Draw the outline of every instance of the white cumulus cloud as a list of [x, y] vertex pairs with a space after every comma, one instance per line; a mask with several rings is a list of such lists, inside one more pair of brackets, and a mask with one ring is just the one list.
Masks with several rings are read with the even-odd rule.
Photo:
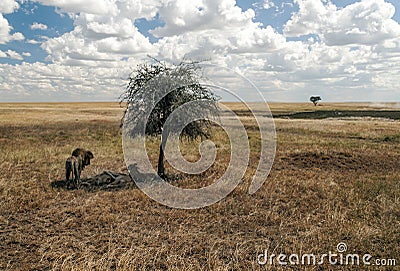
[[7, 50], [7, 52], [6, 53], [9, 58], [19, 60], [23, 60], [23, 57], [19, 53], [12, 50]]
[[255, 15], [254, 10], [250, 9], [244, 11], [236, 5], [236, 0], [194, 0], [190, 1], [182, 0], [177, 0], [175, 1], [170, 1], [161, 7], [159, 11], [160, 18], [165, 22], [165, 25], [150, 32], [156, 36], [161, 37], [177, 35], [192, 31], [215, 29], [228, 30], [246, 26], [251, 23]]
[[198, 59], [219, 59], [223, 56], [228, 56], [232, 54], [252, 54], [273, 52], [286, 47], [286, 40], [284, 36], [280, 34], [270, 26], [264, 27], [259, 23], [253, 21], [255, 17], [255, 13], [252, 9], [244, 10], [237, 6], [235, 1], [229, 0], [210, 0], [182, 1], [178, 0], [169, 2], [159, 9], [160, 18], [165, 21], [165, 25], [149, 32], [161, 38], [155, 45], [158, 51], [158, 56], [176, 61], [186, 56], [187, 57]]
[[14, 0], [2, 0], [0, 3], [0, 13], [4, 14], [8, 14], [14, 12], [14, 10], [18, 9], [19, 8], [19, 4]]
[[32, 0], [38, 2], [44, 5], [55, 6], [60, 8], [66, 12], [76, 13], [83, 12], [91, 14], [108, 15], [116, 15], [117, 11], [117, 8], [114, 0]]
[[20, 33], [19, 32], [11, 34], [13, 27], [11, 26], [6, 18], [4, 18], [3, 14], [7, 14], [12, 13], [19, 8], [19, 5], [17, 1], [13, 0], [2, 0], [0, 3], [0, 44], [5, 44], [11, 41], [16, 40], [23, 40], [24, 36]]
[[284, 29], [284, 33], [288, 36], [298, 36], [310, 34], [317, 34], [327, 45], [338, 45], [357, 44], [374, 45], [390, 39], [397, 38], [400, 36], [400, 25], [392, 19], [395, 9], [393, 5], [383, 0], [363, 0], [339, 9], [329, 1], [313, 0], [295, 0], [299, 7], [299, 11], [287, 22]]
[[44, 24], [35, 22], [31, 25], [30, 24], [30, 29], [33, 30], [47, 30], [48, 26]]
[[271, 0], [264, 0], [263, 4], [263, 8], [265, 9], [269, 9], [273, 7], [275, 7], [275, 3]]
[[[157, 8], [151, 5], [156, 1], [120, 0], [82, 1], [74, 0], [76, 1], [59, 1], [55, 4], [64, 10], [75, 13], [72, 17], [74, 20], [74, 28], [72, 31], [55, 38], [51, 38], [42, 43], [42, 47], [49, 55], [48, 59], [54, 62], [77, 65], [96, 65], [95, 62], [110, 62], [134, 56], [144, 56], [148, 54], [154, 54], [154, 47], [147, 38], [134, 25], [135, 20], [141, 18], [150, 18], [156, 15]], [[55, 1], [40, 0], [41, 3], [50, 4]], [[107, 10], [102, 11], [101, 5], [108, 6]], [[91, 5], [99, 5], [99, 7], [92, 9]], [[106, 66], [110, 63], [102, 63]], [[78, 2], [83, 4], [78, 6]]]

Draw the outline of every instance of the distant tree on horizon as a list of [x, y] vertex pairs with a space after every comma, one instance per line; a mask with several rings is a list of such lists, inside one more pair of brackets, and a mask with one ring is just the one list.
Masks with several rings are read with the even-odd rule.
[[320, 96], [312, 96], [311, 95], [310, 100], [314, 105], [315, 106], [317, 106], [318, 102], [322, 100]]

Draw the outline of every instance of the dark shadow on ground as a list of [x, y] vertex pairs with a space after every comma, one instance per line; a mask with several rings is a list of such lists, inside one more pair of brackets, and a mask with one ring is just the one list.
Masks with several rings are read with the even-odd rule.
[[311, 151], [287, 153], [283, 156], [276, 159], [274, 166], [275, 170], [282, 170], [291, 169], [296, 170], [300, 169], [332, 171], [351, 171], [363, 173], [390, 172], [398, 172], [400, 169], [400, 162], [396, 156], [380, 153], [371, 154], [361, 152], [357, 153], [333, 151]]
[[[152, 173], [145, 173], [141, 172], [137, 166], [137, 162], [133, 164], [129, 165], [128, 169], [129, 169], [130, 176], [137, 182], [143, 182], [152, 183], [156, 182], [160, 180], [156, 174]], [[166, 173], [163, 179], [163, 181], [171, 183], [174, 182], [178, 181], [184, 178], [185, 174], [179, 173], [181, 174]], [[188, 175], [190, 176], [190, 174], [186, 174]]]
[[[137, 188], [135, 181], [139, 183], [147, 183], [149, 184], [159, 182], [160, 180], [156, 174], [150, 173], [143, 173], [139, 171], [136, 164], [131, 164], [129, 168], [130, 175], [122, 173], [118, 173], [109, 171], [105, 171], [100, 174], [90, 177], [82, 179], [79, 186], [75, 187], [70, 183], [65, 180], [59, 180], [51, 182], [50, 184], [52, 188], [70, 190], [82, 189], [88, 191], [94, 191], [101, 190], [112, 191], [131, 188]], [[169, 182], [173, 182], [178, 180], [183, 176], [171, 174], [166, 174], [165, 181]]]
[[67, 181], [65, 180], [56, 180], [58, 181], [54, 181], [50, 183], [51, 187], [54, 188], [62, 189], [66, 189], [70, 190], [70, 189], [67, 184]]
[[55, 181], [50, 184], [52, 188], [71, 190], [77, 189], [81, 189], [89, 191], [102, 190], [112, 191], [131, 188], [136, 186], [130, 175], [108, 171], [104, 171], [103, 173], [90, 177], [82, 179], [78, 187], [74, 187], [65, 180], [59, 180]]
[[301, 112], [286, 114], [274, 114], [275, 119], [276, 118], [302, 119], [315, 119], [336, 118], [362, 117], [383, 118], [396, 120], [400, 120], [400, 110], [379, 110], [381, 111], [375, 110], [318, 110], [316, 111], [305, 112]]

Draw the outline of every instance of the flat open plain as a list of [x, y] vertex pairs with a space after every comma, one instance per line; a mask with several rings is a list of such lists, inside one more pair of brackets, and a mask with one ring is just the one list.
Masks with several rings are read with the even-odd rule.
[[[253, 195], [248, 195], [247, 190], [258, 163], [260, 143], [257, 126], [243, 105], [226, 103], [242, 117], [248, 133], [251, 149], [250, 164], [241, 184], [226, 198], [209, 207], [193, 210], [174, 209], [158, 204], [135, 187], [121, 190], [68, 190], [51, 184], [64, 179], [64, 162], [75, 147], [84, 147], [93, 151], [95, 158], [83, 172], [84, 177], [95, 175], [106, 170], [127, 173], [122, 150], [120, 122], [123, 110], [118, 103], [2, 103], [0, 107], [0, 237], [0, 270], [266, 270], [329, 270], [365, 270], [377, 267], [342, 265], [333, 267], [326, 261], [320, 265], [290, 265], [282, 267], [276, 261], [273, 267], [256, 263], [259, 253], [292, 254], [337, 252], [337, 243], [347, 244], [347, 253], [372, 254], [371, 264], [377, 259], [395, 259], [400, 266], [400, 134], [399, 107], [395, 104], [344, 103], [331, 104], [323, 103], [315, 108], [312, 104], [271, 103], [270, 108], [276, 117], [277, 147], [275, 161], [269, 176], [262, 188]], [[198, 187], [208, 184], [223, 173], [229, 160], [229, 145], [223, 132], [216, 128], [213, 140], [217, 142], [218, 156], [214, 165], [201, 176], [192, 176], [176, 173], [172, 168], [166, 167], [175, 185], [185, 187]], [[181, 150], [189, 161], [198, 159], [197, 145], [183, 141]], [[149, 138], [148, 156], [156, 163], [158, 141]], [[392, 265], [378, 270], [397, 270]]]

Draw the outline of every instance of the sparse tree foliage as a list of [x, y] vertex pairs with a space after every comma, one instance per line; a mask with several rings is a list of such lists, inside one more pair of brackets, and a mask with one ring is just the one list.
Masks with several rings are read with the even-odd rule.
[[124, 114], [123, 125], [128, 125], [133, 124], [140, 129], [132, 129], [132, 136], [144, 130], [146, 135], [154, 136], [161, 135], [160, 150], [158, 164], [158, 175], [163, 178], [165, 177], [164, 170], [164, 150], [168, 136], [171, 131], [164, 131], [163, 126], [171, 113], [182, 105], [192, 101], [211, 101], [206, 105], [203, 103], [193, 103], [190, 107], [185, 109], [185, 117], [189, 116], [201, 119], [187, 124], [181, 132], [181, 136], [185, 137], [191, 140], [201, 137], [208, 138], [210, 135], [210, 128], [211, 122], [205, 118], [209, 115], [215, 115], [217, 111], [217, 107], [216, 102], [219, 98], [214, 94], [204, 85], [199, 82], [202, 78], [199, 62], [187, 62], [183, 61], [177, 65], [169, 64], [153, 59], [151, 63], [146, 62], [137, 66], [130, 76], [126, 91], [120, 96], [120, 102], [126, 102], [126, 108]]
[[320, 100], [322, 100], [320, 96], [312, 96], [311, 95], [310, 100], [314, 105], [314, 106], [318, 106], [317, 105]]

